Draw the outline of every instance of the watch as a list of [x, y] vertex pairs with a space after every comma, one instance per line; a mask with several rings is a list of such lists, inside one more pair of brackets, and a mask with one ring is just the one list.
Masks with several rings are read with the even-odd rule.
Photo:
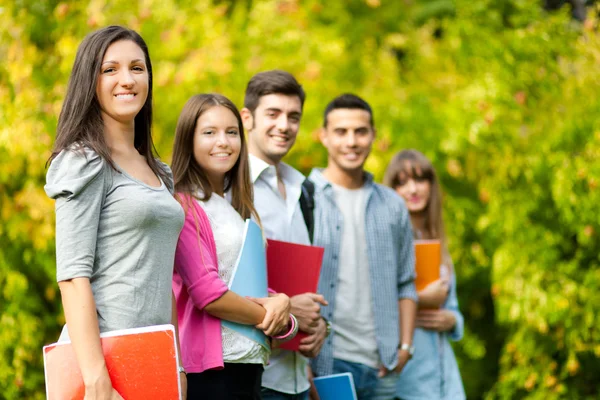
[[402, 343], [398, 348], [400, 350], [404, 350], [408, 352], [409, 354], [409, 359], [412, 358], [413, 355], [415, 350], [415, 347], [406, 343]]
[[321, 318], [322, 318], [326, 325], [326, 337], [330, 336], [332, 329], [331, 323], [326, 318], [322, 316]]

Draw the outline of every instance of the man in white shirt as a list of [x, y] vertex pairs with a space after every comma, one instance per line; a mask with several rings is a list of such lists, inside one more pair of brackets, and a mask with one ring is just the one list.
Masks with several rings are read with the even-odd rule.
[[[249, 82], [245, 94], [244, 107], [241, 111], [244, 126], [248, 133], [251, 175], [254, 186], [254, 203], [261, 220], [266, 238], [309, 245], [310, 241], [309, 233], [300, 206], [300, 199], [305, 178], [301, 173], [281, 161], [294, 144], [299, 128], [305, 96], [303, 89], [292, 75], [284, 71], [274, 70], [256, 74]], [[327, 305], [324, 297], [313, 292], [291, 297], [292, 313], [298, 318], [300, 329], [310, 335], [301, 342], [300, 352], [277, 349], [273, 350], [269, 363], [264, 372], [262, 382], [262, 394], [264, 400], [303, 400], [308, 399], [310, 385], [307, 357], [314, 357], [318, 354], [328, 332], [328, 322], [320, 316], [320, 304]]]

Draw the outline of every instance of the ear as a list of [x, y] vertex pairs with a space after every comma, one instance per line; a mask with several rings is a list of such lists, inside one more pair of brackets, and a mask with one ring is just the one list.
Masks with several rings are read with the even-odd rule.
[[327, 147], [327, 132], [325, 127], [321, 127], [319, 130], [319, 139], [324, 146]]
[[251, 111], [248, 109], [244, 107], [240, 112], [240, 113], [244, 127], [244, 129], [248, 132], [253, 129], [254, 125], [254, 119]]

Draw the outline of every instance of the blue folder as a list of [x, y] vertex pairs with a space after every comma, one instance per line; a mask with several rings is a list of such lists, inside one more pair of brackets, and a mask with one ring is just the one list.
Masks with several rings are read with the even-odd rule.
[[[265, 246], [261, 229], [254, 221], [248, 219], [245, 224], [244, 239], [242, 247], [229, 283], [229, 289], [239, 295], [244, 297], [248, 296], [258, 298], [268, 296], [266, 260]], [[266, 337], [262, 331], [255, 328], [251, 325], [238, 324], [234, 322], [222, 320], [222, 325], [234, 330], [239, 333], [253, 340], [268, 350], [270, 348]]]
[[342, 374], [337, 374], [314, 378], [314, 383], [321, 400], [357, 400], [357, 396], [352, 375], [351, 373], [340, 373]]

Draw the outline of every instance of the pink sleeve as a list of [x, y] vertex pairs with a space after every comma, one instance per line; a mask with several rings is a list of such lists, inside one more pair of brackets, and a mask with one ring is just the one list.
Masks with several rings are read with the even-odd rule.
[[228, 289], [224, 282], [218, 276], [218, 262], [216, 258], [216, 250], [209, 222], [207, 216], [194, 199], [189, 199], [185, 221], [178, 242], [175, 257], [175, 269], [181, 277], [191, 299], [197, 308], [201, 309], [222, 296]]

